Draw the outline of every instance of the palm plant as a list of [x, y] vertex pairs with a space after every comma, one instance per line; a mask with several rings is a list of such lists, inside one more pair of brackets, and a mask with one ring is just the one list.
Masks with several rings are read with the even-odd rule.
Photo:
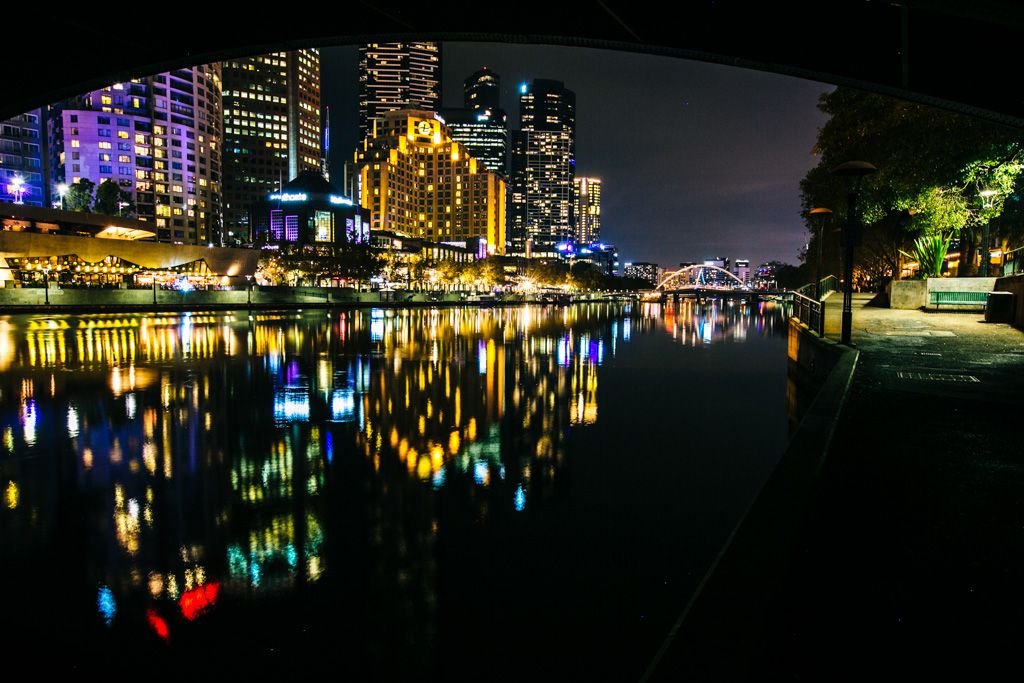
[[941, 269], [952, 239], [953, 233], [944, 234], [940, 231], [935, 233], [919, 237], [914, 243], [914, 255], [900, 250], [903, 255], [918, 262], [920, 266], [920, 275], [925, 278], [940, 276]]

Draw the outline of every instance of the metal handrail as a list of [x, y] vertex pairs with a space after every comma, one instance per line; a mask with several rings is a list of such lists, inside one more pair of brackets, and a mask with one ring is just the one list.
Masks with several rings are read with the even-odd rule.
[[807, 325], [808, 328], [816, 332], [821, 336], [824, 336], [824, 307], [823, 303], [814, 298], [803, 295], [797, 291], [790, 292], [793, 298], [793, 311], [791, 316]]
[[817, 290], [813, 282], [805, 284], [796, 289], [795, 292], [805, 296], [814, 297], [820, 292], [820, 296], [824, 296], [825, 293], [840, 291], [839, 280], [835, 275], [829, 275], [820, 279]]
[[830, 292], [836, 292], [840, 291], [840, 280], [834, 275], [829, 275], [819, 281], [821, 295]]

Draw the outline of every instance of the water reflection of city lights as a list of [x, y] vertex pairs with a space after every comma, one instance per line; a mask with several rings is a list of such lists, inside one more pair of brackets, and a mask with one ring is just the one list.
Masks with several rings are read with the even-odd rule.
[[168, 641], [170, 637], [169, 627], [166, 620], [157, 613], [152, 607], [146, 610], [146, 618], [147, 622], [156, 635], [163, 640]]
[[73, 406], [69, 406], [67, 418], [67, 433], [70, 438], [74, 438], [78, 436], [80, 427], [77, 407]]
[[179, 599], [179, 605], [184, 618], [191, 621], [208, 611], [216, 603], [221, 587], [219, 582], [210, 582], [183, 592]]
[[165, 584], [163, 575], [159, 572], [153, 571], [148, 574], [147, 584], [151, 597], [155, 599], [159, 598], [163, 593], [165, 589]]
[[444, 467], [436, 471], [433, 476], [431, 481], [434, 489], [439, 489], [444, 486], [446, 479], [446, 473]]
[[521, 483], [516, 489], [513, 500], [515, 511], [522, 511], [525, 509], [526, 501], [526, 493]]
[[28, 399], [23, 403], [22, 410], [22, 419], [23, 437], [27, 446], [34, 446], [36, 441], [36, 432], [37, 414], [36, 405], [34, 399]]
[[309, 397], [306, 390], [301, 388], [287, 388], [274, 395], [274, 416], [277, 421], [305, 421], [309, 419]]
[[97, 596], [97, 610], [103, 619], [106, 626], [111, 626], [117, 613], [117, 604], [113, 593], [111, 589], [104, 585], [100, 585]]
[[[316, 322], [286, 314], [259, 314], [253, 321], [221, 315], [149, 316], [138, 319], [83, 319], [66, 330], [35, 330], [36, 368], [44, 364], [55, 371], [12, 378], [10, 424], [3, 425], [3, 445], [46, 439], [51, 428], [68, 437], [58, 447], [74, 449], [79, 485], [101, 502], [103, 538], [97, 547], [112, 547], [109, 579], [122, 605], [153, 604], [148, 626], [165, 640], [181, 621], [196, 619], [214, 603], [291, 591], [319, 579], [329, 568], [320, 514], [326, 509], [324, 492], [348, 486], [353, 457], [364, 458], [365, 473], [384, 485], [372, 488], [372, 496], [394, 496], [396, 492], [488, 487], [487, 495], [470, 495], [474, 505], [537, 510], [563, 472], [569, 428], [597, 424], [599, 371], [621, 341], [659, 330], [659, 317], [624, 319], [620, 307], [576, 307], [350, 311], [326, 321], [318, 312]], [[166, 538], [205, 549], [205, 557], [191, 551], [167, 563]], [[86, 376], [99, 388], [95, 403], [75, 395], [73, 383]], [[28, 486], [15, 492], [19, 514], [35, 505]], [[422, 523], [426, 534], [444, 522], [427, 512]], [[24, 340], [10, 345], [27, 360]], [[208, 524], [194, 524], [204, 511], [212, 514]], [[68, 349], [65, 362], [58, 347], [65, 336]], [[260, 420], [254, 427], [238, 428], [247, 418]], [[377, 522], [373, 534], [393, 533]], [[246, 333], [247, 345], [231, 341]], [[40, 394], [48, 380], [52, 396]]]
[[487, 486], [490, 478], [490, 474], [487, 462], [479, 461], [474, 464], [473, 471], [473, 476], [476, 483], [482, 486]]
[[18, 485], [11, 479], [7, 484], [4, 491], [4, 504], [7, 509], [13, 510], [18, 507], [20, 499], [20, 493]]

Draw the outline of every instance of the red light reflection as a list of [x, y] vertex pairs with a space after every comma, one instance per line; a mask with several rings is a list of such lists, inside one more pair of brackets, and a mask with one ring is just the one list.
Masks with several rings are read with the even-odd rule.
[[169, 640], [169, 629], [166, 620], [158, 614], [154, 609], [151, 608], [146, 610], [146, 618], [149, 624], [160, 638], [164, 640]]
[[212, 582], [184, 592], [179, 599], [179, 603], [183, 616], [188, 620], [193, 620], [211, 607], [216, 601], [219, 594], [220, 586], [220, 582]]

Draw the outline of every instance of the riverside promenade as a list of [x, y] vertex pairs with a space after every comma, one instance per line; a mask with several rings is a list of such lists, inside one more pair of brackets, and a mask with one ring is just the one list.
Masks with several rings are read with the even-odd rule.
[[[641, 680], [875, 680], [895, 677], [994, 680], [996, 672], [1016, 670], [1024, 628], [1024, 333], [1006, 324], [985, 323], [983, 312], [930, 312], [871, 307], [869, 295], [854, 295], [853, 329], [856, 365], [849, 382], [832, 387], [830, 400], [842, 406], [823, 461], [804, 453], [803, 479], [794, 487], [792, 475], [773, 476], [692, 603]], [[835, 295], [827, 304], [826, 338], [839, 338], [841, 296]]]

